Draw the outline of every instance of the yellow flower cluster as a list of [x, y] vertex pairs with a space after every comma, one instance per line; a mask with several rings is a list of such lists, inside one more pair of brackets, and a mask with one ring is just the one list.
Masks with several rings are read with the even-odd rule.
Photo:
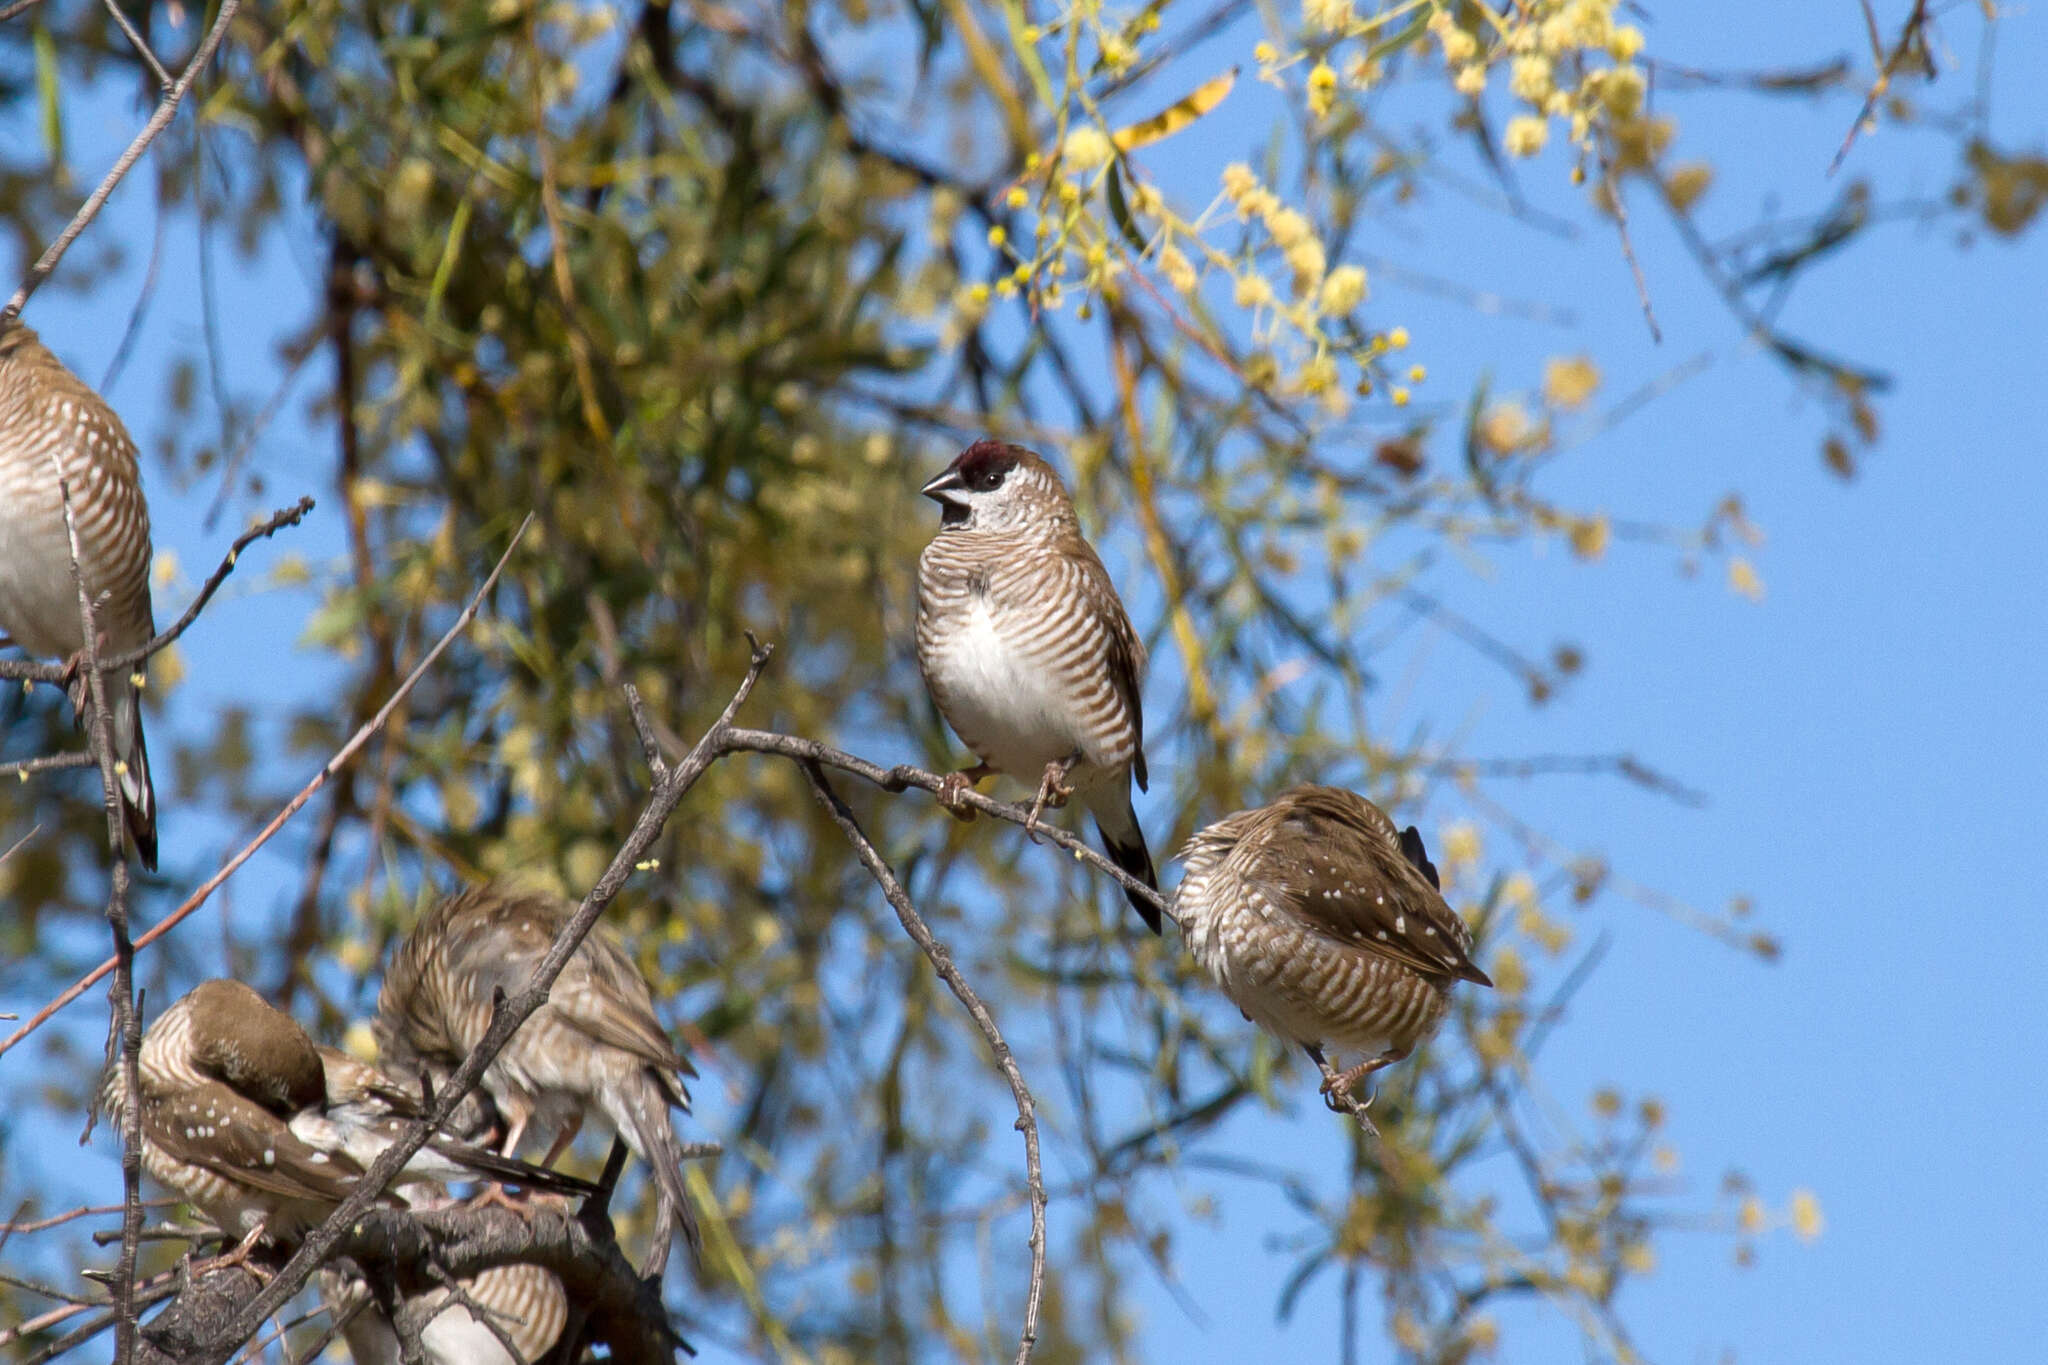
[[[1503, 146], [1512, 156], [1537, 156], [1548, 144], [1551, 118], [1568, 119], [1573, 143], [1586, 146], [1597, 126], [1626, 123], [1640, 114], [1646, 88], [1642, 72], [1631, 63], [1643, 44], [1640, 30], [1614, 21], [1617, 0], [1530, 0], [1503, 13], [1476, 7], [1439, 6], [1427, 22], [1457, 92], [1474, 99], [1484, 91], [1491, 66], [1505, 63], [1510, 93], [1530, 109], [1510, 118], [1502, 131]], [[1586, 69], [1587, 57], [1604, 57], [1613, 64]]]

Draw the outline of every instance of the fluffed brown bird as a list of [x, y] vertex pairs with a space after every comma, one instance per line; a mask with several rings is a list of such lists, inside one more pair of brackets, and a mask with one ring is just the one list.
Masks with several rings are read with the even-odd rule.
[[1187, 869], [1171, 903], [1194, 957], [1248, 1018], [1284, 1040], [1307, 1046], [1320, 1062], [1324, 1045], [1361, 1059], [1324, 1089], [1351, 1088], [1366, 1075], [1405, 1058], [1440, 1027], [1456, 980], [1493, 984], [1473, 961], [1471, 931], [1442, 897], [1420, 836], [1412, 826], [1400, 833], [1378, 806], [1342, 788], [1304, 784], [1261, 807], [1233, 814], [1197, 832], [1181, 854]]
[[[79, 566], [92, 599], [101, 653], [111, 656], [139, 648], [155, 636], [149, 581], [152, 555], [148, 512], [141, 486], [136, 449], [119, 417], [18, 319], [0, 319], [0, 631], [33, 655], [74, 660], [85, 647], [64, 512], [63, 483], [68, 483], [79, 544]], [[157, 859], [156, 808], [140, 708], [141, 664], [107, 676], [108, 702], [123, 810], [131, 839], [143, 864], [153, 870]], [[81, 683], [72, 690], [81, 715], [86, 693]]]
[[[350, 1194], [366, 1167], [403, 1133], [403, 1119], [419, 1113], [411, 1097], [376, 1069], [316, 1047], [296, 1022], [241, 982], [221, 979], [203, 982], [163, 1012], [144, 1036], [137, 1065], [144, 1169], [191, 1203], [231, 1237], [293, 1243]], [[498, 1179], [531, 1187], [582, 1193], [595, 1187], [436, 1136], [403, 1168], [384, 1197], [392, 1204], [405, 1204], [404, 1188], [428, 1182]], [[118, 1124], [126, 1107], [119, 1067], [106, 1075], [101, 1096]]]
[[[959, 785], [999, 772], [1040, 785], [1033, 813], [1072, 794], [1093, 816], [1106, 850], [1120, 869], [1156, 891], [1157, 877], [1131, 800], [1130, 783], [1146, 789], [1141, 688], [1147, 654], [1100, 559], [1081, 532], [1071, 499], [1054, 469], [1038, 455], [1018, 446], [983, 439], [970, 446], [920, 491], [942, 506], [942, 526], [920, 558], [917, 651], [923, 677], [940, 712], [982, 763], [954, 778]], [[1128, 889], [1126, 898], [1155, 935], [1162, 930], [1158, 909]]]
[[[599, 1112], [652, 1172], [663, 1194], [654, 1239], [660, 1256], [679, 1227], [695, 1250], [698, 1234], [681, 1170], [686, 1155], [670, 1121], [670, 1110], [690, 1107], [684, 1078], [697, 1074], [658, 1023], [648, 982], [614, 937], [599, 924], [572, 955], [544, 1005], [516, 1032], [486, 1070], [482, 1083], [510, 1127], [503, 1150], [510, 1156], [529, 1126], [554, 1134], [547, 1165], [572, 1141], [590, 1110]], [[490, 1026], [495, 991], [509, 996], [522, 990], [576, 906], [556, 896], [489, 886], [461, 891], [431, 908], [396, 952], [380, 994], [375, 1030], [381, 1053], [401, 1065], [446, 1076], [478, 1046]]]
[[[470, 1298], [508, 1338], [518, 1354], [509, 1353], [497, 1334], [443, 1287], [402, 1303], [399, 1309], [422, 1317], [421, 1342], [428, 1365], [533, 1365], [555, 1346], [567, 1322], [568, 1298], [557, 1275], [537, 1265], [519, 1263], [489, 1269], [459, 1282]], [[372, 1301], [368, 1286], [354, 1274], [329, 1267], [319, 1272], [320, 1297], [336, 1320], [353, 1312], [342, 1334], [355, 1365], [398, 1365], [403, 1358], [399, 1337], [387, 1313]]]

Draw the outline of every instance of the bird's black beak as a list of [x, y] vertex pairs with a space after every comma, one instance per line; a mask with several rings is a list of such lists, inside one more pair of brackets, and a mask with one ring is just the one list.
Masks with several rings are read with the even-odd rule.
[[920, 490], [922, 495], [944, 504], [950, 501], [948, 494], [963, 491], [965, 485], [957, 470], [950, 467], [926, 483]]

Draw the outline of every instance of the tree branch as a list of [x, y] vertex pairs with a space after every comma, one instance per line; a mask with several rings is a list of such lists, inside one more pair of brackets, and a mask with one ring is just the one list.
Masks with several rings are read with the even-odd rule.
[[[302, 496], [296, 504], [273, 512], [269, 518], [250, 527], [235, 539], [225, 556], [179, 619], [171, 626], [141, 646], [106, 658], [102, 665], [109, 670], [131, 669], [167, 647], [189, 629], [237, 565], [241, 554], [253, 541], [269, 538], [286, 527], [297, 526], [316, 505], [311, 496]], [[63, 683], [65, 666], [27, 660], [0, 660], [0, 679]]]
[[129, 839], [120, 786], [120, 764], [114, 751], [112, 718], [107, 699], [106, 662], [100, 657], [94, 600], [84, 573], [70, 482], [57, 455], [49, 457], [57, 477], [84, 647], [84, 674], [91, 749], [98, 759], [111, 862], [106, 915], [114, 944], [107, 1057], [118, 1068], [123, 1100], [120, 1128], [123, 1189], [122, 1241], [112, 1286], [116, 1325], [115, 1365], [126, 1365], [133, 1360], [136, 1341], [135, 1270], [143, 1218], [140, 1192], [141, 1140], [138, 1063], [141, 1037], [133, 986], [134, 947], [128, 927]]
[[[464, 610], [373, 717], [367, 720], [257, 835], [168, 916], [136, 939], [135, 948], [146, 947], [199, 909], [218, 887], [296, 814], [375, 735], [452, 642], [472, 621], [531, 523], [530, 513], [515, 533], [502, 556]], [[0, 1043], [0, 1056], [14, 1047], [116, 966], [110, 958], [71, 986]]]
[[850, 810], [828, 782], [817, 759], [807, 759], [801, 765], [814, 794], [846, 837], [897, 915], [905, 931], [931, 963], [934, 970], [961, 1003], [988, 1044], [1012, 1092], [1018, 1113], [1015, 1127], [1023, 1134], [1026, 1152], [1026, 1179], [1030, 1202], [1030, 1276], [1015, 1365], [1027, 1365], [1036, 1342], [1045, 1271], [1046, 1197], [1041, 1168], [1039, 1134], [1033, 1096], [989, 1009], [955, 965], [947, 948], [936, 938], [886, 861], [880, 856]]
[[155, 138], [168, 126], [183, 98], [216, 51], [238, 9], [241, 0], [222, 0], [219, 13], [175, 83], [167, 89], [148, 121], [57, 238], [36, 262], [4, 309], [0, 307], [0, 321], [18, 315], [31, 294], [52, 273], [70, 246], [98, 214], [105, 202]]
[[[775, 732], [735, 728], [725, 731], [722, 752], [748, 751], [781, 756], [806, 764], [814, 763], [847, 772], [894, 794], [916, 786], [937, 796], [945, 781], [940, 774], [904, 763], [888, 768], [814, 740]], [[1165, 896], [1127, 873], [1076, 835], [1056, 826], [1038, 824], [1037, 833], [1071, 854], [1074, 858], [1115, 881], [1120, 887], [1149, 901], [1169, 920], [1174, 918]], [[1023, 827], [1031, 814], [1027, 804], [998, 801], [967, 787], [960, 796], [962, 805]]]
[[[584, 1313], [592, 1341], [608, 1346], [611, 1359], [633, 1365], [667, 1365], [677, 1344], [656, 1286], [638, 1275], [613, 1237], [607, 1220], [583, 1218], [549, 1202], [536, 1202], [517, 1212], [498, 1206], [457, 1204], [425, 1212], [371, 1207], [342, 1227], [329, 1255], [334, 1262], [351, 1262], [367, 1281], [384, 1279], [407, 1301], [445, 1287], [439, 1276], [466, 1281], [492, 1268], [523, 1263], [539, 1266], [558, 1277], [570, 1301]], [[260, 1280], [240, 1267], [196, 1277], [144, 1332], [139, 1365], [174, 1365], [194, 1358], [237, 1319]]]

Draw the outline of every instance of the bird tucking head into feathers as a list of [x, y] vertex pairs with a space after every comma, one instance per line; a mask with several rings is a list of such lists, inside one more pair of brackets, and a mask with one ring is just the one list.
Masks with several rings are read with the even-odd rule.
[[[137, 1072], [143, 1162], [151, 1175], [190, 1202], [229, 1235], [292, 1243], [351, 1193], [367, 1168], [425, 1112], [403, 1083], [375, 1067], [314, 1044], [297, 1023], [240, 981], [219, 979], [203, 982], [163, 1012], [142, 1039]], [[438, 1133], [400, 1169], [382, 1198], [393, 1206], [407, 1203], [406, 1189], [452, 1181], [497, 1181], [563, 1193], [593, 1193], [590, 1183], [527, 1166]], [[117, 1120], [126, 1109], [119, 1067], [112, 1067], [103, 1082], [102, 1098]]]
[[1306, 784], [1264, 806], [1235, 813], [1197, 832], [1182, 852], [1187, 872], [1174, 894], [1173, 907], [1195, 958], [1248, 1018], [1283, 1039], [1318, 1050], [1327, 1045], [1362, 1058], [1342, 1079], [1347, 1088], [1373, 1071], [1403, 1059], [1441, 1025], [1455, 981], [1493, 984], [1472, 958], [1472, 933], [1438, 891], [1437, 874], [1414, 827], [1402, 831], [1374, 804], [1342, 788]]

